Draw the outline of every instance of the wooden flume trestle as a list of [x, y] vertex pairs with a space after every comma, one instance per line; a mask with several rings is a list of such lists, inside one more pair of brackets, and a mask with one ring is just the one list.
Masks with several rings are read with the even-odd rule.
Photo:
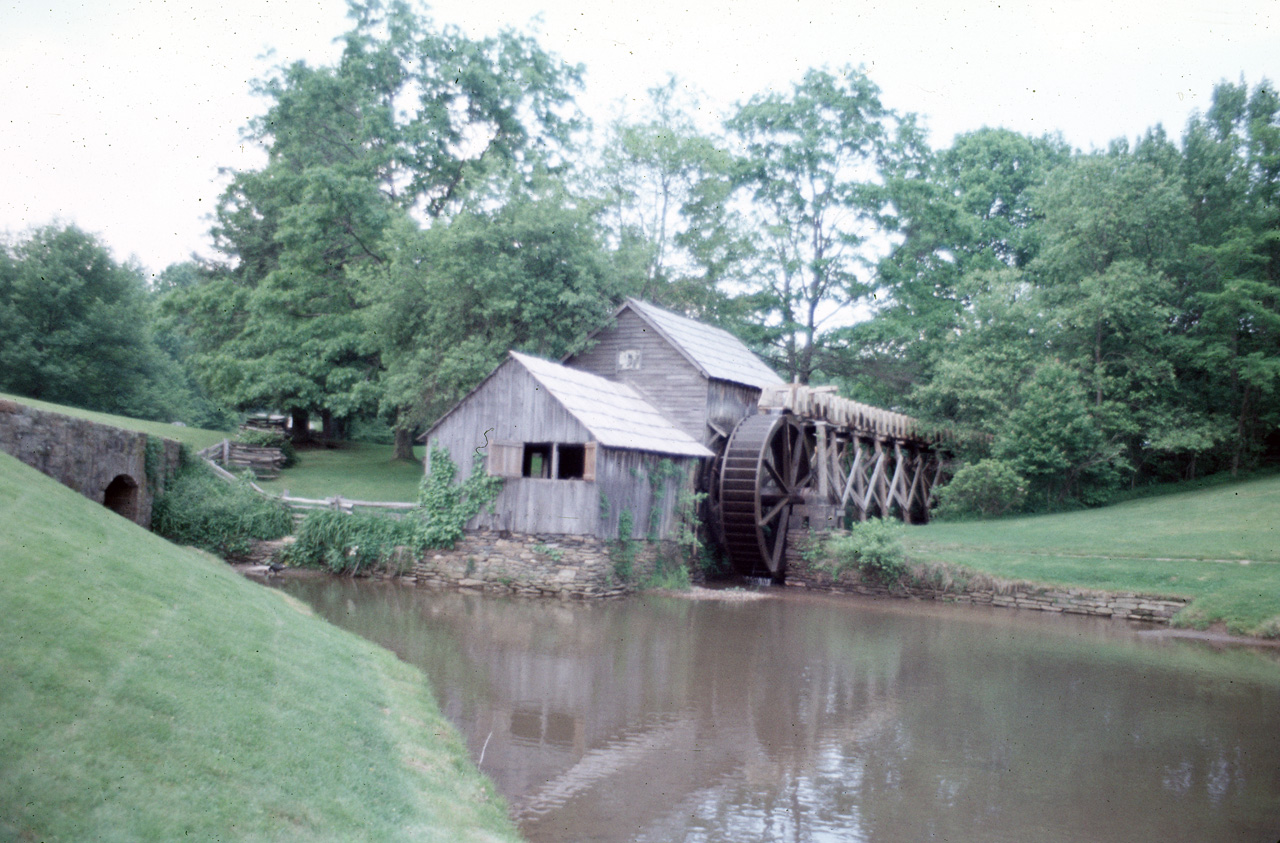
[[723, 546], [736, 571], [746, 575], [782, 578], [785, 566], [785, 546], [788, 534], [800, 529], [821, 529], [843, 526], [847, 520], [863, 520], [873, 516], [901, 518], [909, 523], [927, 522], [934, 492], [944, 476], [943, 437], [928, 431], [913, 418], [836, 396], [833, 387], [782, 386], [765, 388], [759, 400], [759, 413], [742, 420], [728, 437], [712, 472], [711, 510]]

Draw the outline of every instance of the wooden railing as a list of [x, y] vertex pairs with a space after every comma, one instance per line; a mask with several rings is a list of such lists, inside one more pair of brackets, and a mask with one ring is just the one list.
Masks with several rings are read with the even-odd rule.
[[[309, 511], [330, 510], [350, 514], [360, 509], [385, 511], [392, 514], [402, 514], [416, 508], [416, 504], [403, 502], [367, 501], [345, 498], [341, 496], [319, 499], [290, 496], [287, 490], [279, 494], [269, 492], [251, 480], [247, 484], [258, 494], [282, 502], [292, 510], [296, 519], [304, 518]], [[218, 463], [218, 458], [227, 459], [234, 446], [230, 441], [225, 440], [196, 453], [209, 465], [216, 475], [229, 482], [238, 482], [242, 479]]]

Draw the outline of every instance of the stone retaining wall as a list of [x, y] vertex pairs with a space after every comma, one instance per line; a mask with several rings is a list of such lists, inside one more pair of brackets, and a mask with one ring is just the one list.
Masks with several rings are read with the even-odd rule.
[[1125, 592], [1116, 593], [1084, 589], [1065, 589], [1035, 586], [1023, 583], [999, 583], [987, 577], [976, 577], [969, 581], [952, 583], [946, 588], [939, 585], [896, 585], [891, 588], [863, 579], [857, 570], [843, 570], [838, 580], [801, 556], [801, 548], [788, 546], [786, 584], [790, 586], [818, 589], [832, 592], [989, 605], [1002, 607], [1098, 616], [1165, 624], [1190, 601], [1182, 599]]
[[624, 582], [618, 575], [617, 552], [612, 543], [588, 536], [518, 534], [488, 531], [477, 531], [469, 534], [451, 550], [430, 550], [415, 562], [408, 577], [421, 586], [439, 588], [471, 588], [536, 596], [554, 596], [566, 598], [585, 598], [617, 596], [633, 591], [636, 583], [651, 575], [661, 553], [671, 551], [662, 544], [637, 540], [631, 576]]
[[57, 413], [44, 411], [7, 399], [0, 399], [0, 449], [96, 502], [103, 503], [143, 527], [149, 527], [154, 494], [162, 490], [165, 477], [171, 476], [179, 464], [181, 445], [175, 440], [153, 437], [160, 447], [153, 449], [151, 474], [148, 478], [147, 451], [148, 435]]

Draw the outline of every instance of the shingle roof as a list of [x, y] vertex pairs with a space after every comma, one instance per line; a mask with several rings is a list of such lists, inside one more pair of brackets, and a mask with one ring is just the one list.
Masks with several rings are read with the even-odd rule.
[[785, 382], [737, 338], [725, 330], [699, 322], [636, 299], [628, 299], [627, 305], [650, 324], [707, 377], [760, 388], [770, 385], [781, 384]]
[[571, 414], [593, 434], [602, 446], [683, 456], [712, 457], [710, 451], [673, 425], [629, 386], [549, 361], [512, 351], [509, 356], [523, 367]]

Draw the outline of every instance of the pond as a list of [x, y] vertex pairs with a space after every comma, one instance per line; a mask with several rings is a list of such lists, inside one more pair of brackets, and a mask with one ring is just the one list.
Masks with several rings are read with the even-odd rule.
[[1174, 639], [1121, 622], [996, 609], [824, 596], [771, 588], [766, 599], [732, 602], [648, 596], [605, 602], [536, 601], [345, 580], [293, 580], [281, 585], [333, 622], [378, 642], [428, 673], [443, 711], [467, 737], [472, 756], [505, 794], [528, 841], [1020, 841], [1041, 840], [1280, 841], [1280, 651]]

